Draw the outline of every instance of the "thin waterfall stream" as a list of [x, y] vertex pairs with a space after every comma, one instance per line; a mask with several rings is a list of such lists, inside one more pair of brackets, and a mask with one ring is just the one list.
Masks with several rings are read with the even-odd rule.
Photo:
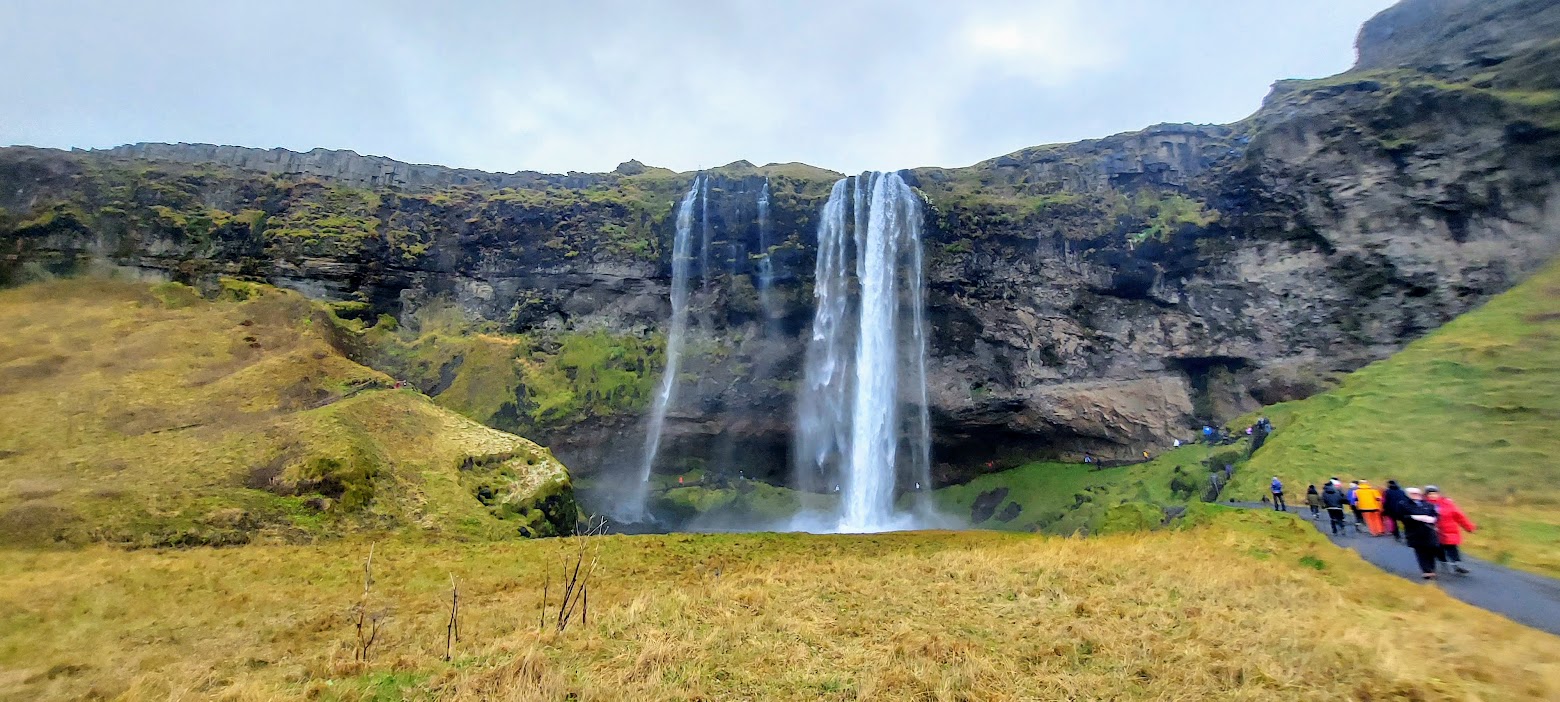
[[665, 366], [647, 425], [645, 442], [638, 480], [630, 488], [630, 494], [618, 503], [617, 519], [627, 522], [642, 522], [646, 520], [650, 477], [660, 450], [666, 417], [675, 396], [677, 377], [688, 324], [689, 281], [692, 255], [691, 247], [694, 203], [702, 197], [705, 203], [703, 220], [704, 238], [708, 238], [708, 203], [707, 182], [702, 176], [695, 179], [677, 209], [676, 224], [671, 262], [672, 276], [670, 299], [672, 314], [665, 347]]

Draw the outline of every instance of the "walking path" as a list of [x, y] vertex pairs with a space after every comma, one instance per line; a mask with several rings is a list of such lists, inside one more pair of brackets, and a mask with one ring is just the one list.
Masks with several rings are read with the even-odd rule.
[[[1443, 570], [1435, 581], [1446, 593], [1467, 603], [1507, 617], [1515, 621], [1560, 636], [1560, 580], [1509, 568], [1464, 555], [1464, 565], [1473, 572], [1463, 577]], [[1415, 581], [1422, 580], [1412, 551], [1389, 536], [1372, 537], [1367, 533], [1336, 536], [1330, 534], [1325, 510], [1314, 525], [1336, 545], [1354, 550], [1367, 561], [1387, 572]], [[1302, 505], [1303, 514], [1291, 506], [1290, 513], [1309, 521], [1309, 511]], [[1270, 505], [1258, 503], [1234, 503], [1242, 507], [1271, 509]]]

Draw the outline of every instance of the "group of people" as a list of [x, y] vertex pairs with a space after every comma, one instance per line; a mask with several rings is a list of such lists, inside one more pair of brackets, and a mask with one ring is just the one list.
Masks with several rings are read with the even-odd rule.
[[[1456, 574], [1469, 573], [1462, 563], [1459, 549], [1464, 531], [1473, 532], [1477, 528], [1454, 501], [1444, 495], [1437, 486], [1402, 487], [1394, 480], [1388, 480], [1386, 491], [1378, 490], [1367, 480], [1351, 481], [1346, 489], [1337, 477], [1332, 477], [1319, 492], [1314, 484], [1308, 487], [1306, 501], [1314, 520], [1323, 509], [1328, 513], [1332, 534], [1346, 536], [1348, 532], [1344, 509], [1353, 511], [1355, 533], [1367, 532], [1376, 538], [1391, 533], [1394, 539], [1407, 544], [1414, 552], [1423, 578], [1430, 581], [1436, 577], [1438, 563], [1445, 564]], [[1275, 509], [1288, 510], [1282, 499], [1282, 483], [1275, 475], [1272, 485]]]

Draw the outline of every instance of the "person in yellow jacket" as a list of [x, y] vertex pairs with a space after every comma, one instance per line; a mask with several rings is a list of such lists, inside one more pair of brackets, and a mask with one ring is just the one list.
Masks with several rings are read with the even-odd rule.
[[1356, 493], [1356, 506], [1364, 518], [1368, 529], [1372, 536], [1381, 536], [1384, 532], [1381, 511], [1383, 504], [1383, 496], [1381, 492], [1369, 484], [1369, 480], [1361, 480], [1360, 485]]

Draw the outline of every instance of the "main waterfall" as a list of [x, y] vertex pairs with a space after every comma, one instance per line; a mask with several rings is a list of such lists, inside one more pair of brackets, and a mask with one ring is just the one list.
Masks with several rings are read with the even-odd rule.
[[675, 396], [677, 378], [688, 321], [689, 283], [692, 254], [691, 247], [694, 202], [703, 198], [704, 208], [701, 224], [706, 252], [709, 228], [708, 217], [708, 196], [705, 179], [701, 176], [695, 179], [678, 207], [671, 262], [672, 276], [670, 299], [672, 315], [665, 346], [665, 366], [647, 425], [645, 442], [638, 480], [629, 486], [628, 494], [617, 502], [615, 518], [626, 523], [646, 521], [650, 478], [660, 447], [666, 416]]
[[[818, 231], [814, 297], [816, 306], [799, 394], [794, 456], [798, 488], [840, 492], [839, 515], [832, 531], [869, 532], [914, 527], [929, 506], [924, 498], [930, 486], [930, 424], [927, 412], [926, 341], [921, 244], [922, 214], [919, 198], [897, 173], [869, 173], [836, 182], [822, 211]], [[897, 493], [910, 492], [909, 511], [896, 508]]]

